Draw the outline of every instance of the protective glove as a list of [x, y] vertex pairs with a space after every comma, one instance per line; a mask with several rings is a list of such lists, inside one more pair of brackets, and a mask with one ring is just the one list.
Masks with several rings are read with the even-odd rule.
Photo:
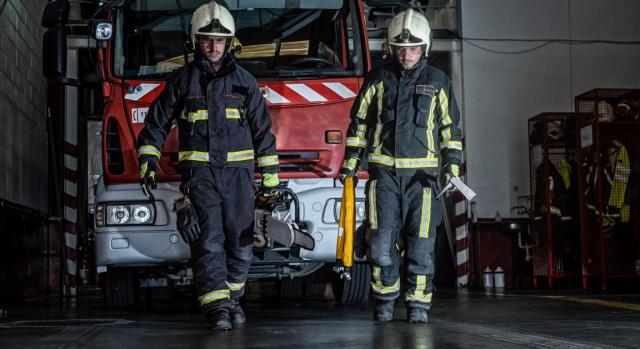
[[279, 177], [277, 173], [263, 173], [262, 179], [259, 191], [258, 196], [264, 197], [268, 199], [277, 194], [278, 193], [274, 189], [278, 188], [280, 184]]
[[[445, 186], [449, 183], [451, 179], [455, 177], [457, 178], [459, 175], [459, 169], [458, 165], [450, 165], [445, 172], [444, 176], [445, 178]], [[458, 189], [455, 186], [451, 186], [448, 191], [450, 193], [454, 192]]]
[[153, 200], [154, 196], [150, 189], [156, 189], [157, 187], [156, 181], [155, 177], [158, 165], [156, 161], [148, 160], [141, 159], [140, 170], [140, 184], [143, 192], [148, 199]]
[[196, 212], [188, 197], [183, 197], [174, 201], [175, 207], [177, 214], [177, 219], [176, 226], [182, 237], [185, 241], [191, 243], [196, 241], [201, 237], [201, 232], [198, 221], [198, 217]]
[[354, 184], [358, 185], [357, 184], [358, 179], [357, 177], [359, 164], [359, 160], [355, 158], [351, 158], [344, 161], [343, 165], [339, 172], [339, 180], [344, 186], [345, 179], [350, 176], [354, 178]]

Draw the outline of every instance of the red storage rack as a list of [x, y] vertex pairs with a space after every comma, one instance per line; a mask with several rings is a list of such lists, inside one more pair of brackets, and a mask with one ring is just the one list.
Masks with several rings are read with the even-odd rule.
[[[591, 281], [600, 281], [601, 290], [608, 290], [611, 279], [640, 280], [640, 193], [640, 122], [638, 116], [640, 101], [640, 90], [624, 89], [595, 89], [575, 97], [576, 110], [592, 113], [594, 117], [592, 127], [583, 129], [580, 147], [582, 151], [580, 183], [583, 188], [581, 207], [581, 234], [583, 238], [583, 251], [582, 280], [583, 288], [588, 288]], [[619, 107], [620, 102], [632, 107]]]
[[548, 287], [553, 287], [554, 280], [559, 278], [579, 280], [582, 249], [580, 234], [580, 189], [578, 159], [582, 158], [581, 148], [576, 145], [580, 142], [580, 129], [590, 124], [592, 116], [588, 114], [574, 113], [542, 113], [529, 119], [530, 177], [531, 193], [533, 194], [532, 225], [534, 242], [533, 253], [533, 264], [534, 286], [538, 287], [541, 280], [546, 280]]

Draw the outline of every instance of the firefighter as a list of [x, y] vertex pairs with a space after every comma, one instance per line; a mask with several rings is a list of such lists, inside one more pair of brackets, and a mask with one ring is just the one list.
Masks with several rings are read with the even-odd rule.
[[438, 180], [442, 174], [447, 180], [459, 175], [462, 148], [461, 132], [458, 126], [460, 117], [450, 81], [443, 72], [429, 65], [426, 60], [430, 44], [430, 28], [424, 15], [413, 9], [407, 9], [393, 18], [388, 29], [387, 44], [395, 59], [369, 72], [351, 111], [351, 122], [348, 129], [345, 159], [339, 178], [342, 182], [348, 176], [357, 176], [360, 161], [367, 155], [369, 178], [366, 186], [367, 204], [367, 258], [372, 269], [371, 289], [376, 302], [373, 318], [378, 321], [392, 321], [395, 301], [401, 295], [400, 258], [404, 258], [406, 291], [403, 298], [407, 307], [408, 323], [424, 323], [428, 321], [428, 311], [431, 305], [434, 270], [434, 249], [437, 227], [442, 220], [442, 205], [435, 197], [439, 189]]
[[190, 200], [195, 210], [201, 234], [191, 245], [195, 284], [199, 302], [208, 321], [215, 329], [224, 330], [245, 322], [245, 316], [238, 299], [244, 294], [244, 288], [252, 258], [254, 206], [254, 159], [262, 175], [260, 195], [266, 195], [279, 184], [279, 163], [275, 148], [275, 138], [271, 131], [271, 119], [255, 79], [245, 70], [234, 62], [231, 45], [235, 29], [233, 17], [227, 9], [213, 1], [196, 8], [191, 21], [191, 36], [194, 60], [171, 75], [163, 92], [151, 107], [138, 140], [142, 190], [148, 195], [150, 184], [154, 184], [163, 142], [176, 119], [179, 136], [179, 167], [182, 178], [180, 189]]

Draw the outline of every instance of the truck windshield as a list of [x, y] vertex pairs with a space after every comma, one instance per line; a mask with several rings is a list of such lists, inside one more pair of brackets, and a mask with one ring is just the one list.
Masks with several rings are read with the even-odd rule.
[[[277, 0], [227, 0], [218, 2], [227, 6], [235, 19], [236, 33], [241, 49], [236, 55], [237, 62], [256, 77], [271, 79], [290, 79], [314, 77], [332, 77], [361, 75], [363, 71], [361, 36], [356, 0], [291, 1]], [[180, 1], [158, 0], [133, 0], [115, 10], [115, 37], [113, 53], [114, 75], [129, 79], [163, 79], [170, 72], [180, 67], [193, 58], [193, 52], [188, 50], [188, 35], [191, 16], [195, 8], [206, 1], [186, 0]]]

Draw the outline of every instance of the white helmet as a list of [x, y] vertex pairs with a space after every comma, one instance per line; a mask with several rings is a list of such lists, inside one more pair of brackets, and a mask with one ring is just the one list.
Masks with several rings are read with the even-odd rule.
[[425, 51], [425, 57], [427, 54], [431, 45], [430, 38], [430, 33], [431, 31], [426, 17], [421, 13], [411, 8], [410, 8], [395, 15], [388, 26], [387, 37], [387, 42], [389, 46], [403, 47], [423, 45], [426, 46]]
[[224, 37], [233, 38], [235, 31], [235, 25], [234, 20], [229, 10], [213, 1], [198, 7], [194, 12], [191, 21], [191, 36], [192, 48], [195, 49], [196, 45], [196, 35]]

